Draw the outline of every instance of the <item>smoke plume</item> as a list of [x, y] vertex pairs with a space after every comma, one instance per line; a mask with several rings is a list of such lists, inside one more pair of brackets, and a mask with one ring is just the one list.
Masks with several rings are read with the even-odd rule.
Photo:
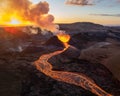
[[49, 11], [49, 5], [46, 1], [42, 2], [37, 3], [39, 4], [34, 4], [28, 0], [0, 0], [0, 24], [3, 25], [7, 23], [12, 21], [13, 19], [15, 20], [19, 20], [19, 22], [25, 22], [27, 25], [28, 23], [36, 25], [42, 28], [43, 29], [45, 29], [53, 32], [57, 30], [54, 23], [53, 24], [54, 20], [54, 16], [48, 13]]

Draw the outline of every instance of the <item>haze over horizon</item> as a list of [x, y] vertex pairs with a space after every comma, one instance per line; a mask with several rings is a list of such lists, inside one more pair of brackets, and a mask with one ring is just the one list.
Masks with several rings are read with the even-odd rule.
[[108, 25], [119, 26], [120, 24], [120, 11], [119, 13], [120, 7], [120, 0], [110, 0], [112, 1], [108, 0], [65, 0], [67, 1], [63, 0], [29, 0], [36, 4], [37, 3], [41, 1], [46, 1], [48, 2], [50, 7], [50, 11], [49, 13], [54, 15], [55, 19], [55, 23], [65, 23], [82, 22], [91, 22], [100, 24], [104, 25]]

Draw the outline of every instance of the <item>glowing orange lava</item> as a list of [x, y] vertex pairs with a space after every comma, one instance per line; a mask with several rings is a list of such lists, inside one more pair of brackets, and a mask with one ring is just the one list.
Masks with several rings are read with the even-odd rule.
[[58, 39], [62, 42], [65, 43], [69, 42], [70, 38], [70, 35], [69, 34], [61, 33], [57, 35]]
[[4, 27], [5, 32], [10, 32], [8, 33], [16, 34], [19, 30], [15, 27]]
[[45, 54], [43, 55], [34, 63], [39, 71], [43, 72], [45, 75], [50, 76], [50, 77], [55, 79], [59, 81], [62, 81], [67, 83], [72, 84], [83, 87], [85, 89], [90, 91], [99, 96], [112, 96], [112, 95], [106, 92], [98, 86], [95, 83], [95, 82], [88, 77], [84, 75], [79, 73], [79, 74], [73, 72], [57, 71], [51, 70], [53, 69], [52, 64], [51, 64], [47, 61], [52, 57], [61, 53], [68, 49], [70, 45], [67, 43], [70, 39], [70, 35], [66, 34], [58, 34], [57, 37], [58, 35], [58, 39], [64, 43], [65, 47], [64, 49], [60, 51], [56, 51], [52, 53], [48, 54]]
[[80, 74], [78, 74], [74, 72], [57, 71], [51, 70], [53, 69], [52, 64], [51, 65], [48, 61], [50, 58], [63, 52], [68, 49], [66, 47], [65, 49], [60, 51], [56, 51], [52, 53], [42, 55], [38, 60], [34, 62], [35, 65], [37, 69], [45, 74], [45, 75], [50, 76], [50, 77], [55, 79], [59, 81], [65, 82], [70, 84], [74, 84], [74, 85], [83, 87], [85, 89], [90, 91], [99, 96], [114, 96], [106, 92], [98, 86], [95, 84], [95, 82], [88, 77], [84, 75], [79, 73]]
[[69, 44], [68, 43], [70, 39], [71, 38], [69, 34], [63, 33], [59, 33], [57, 36], [60, 41], [64, 44], [65, 48], [65, 49], [69, 47]]

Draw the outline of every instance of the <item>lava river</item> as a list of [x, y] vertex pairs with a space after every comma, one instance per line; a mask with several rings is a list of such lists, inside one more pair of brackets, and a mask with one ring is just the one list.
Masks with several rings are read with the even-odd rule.
[[70, 45], [67, 45], [69, 46], [60, 51], [56, 51], [52, 53], [42, 55], [38, 60], [34, 62], [35, 65], [37, 69], [46, 75], [50, 77], [59, 81], [65, 82], [71, 84], [73, 84], [77, 86], [80, 86], [85, 89], [90, 91], [95, 94], [99, 96], [114, 96], [106, 92], [98, 86], [95, 84], [95, 82], [86, 76], [81, 74], [78, 74], [73, 72], [57, 71], [52, 70], [52, 64], [51, 64], [47, 61], [52, 57], [56, 55], [60, 54], [66, 50], [67, 50]]

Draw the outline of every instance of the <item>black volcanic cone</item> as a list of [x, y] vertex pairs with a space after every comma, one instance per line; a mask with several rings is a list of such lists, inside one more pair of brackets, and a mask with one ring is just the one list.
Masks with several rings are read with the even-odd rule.
[[50, 46], [50, 45], [60, 47], [64, 47], [63, 43], [56, 37], [58, 36], [54, 36], [50, 38], [45, 44], [45, 45]]
[[71, 45], [70, 44], [69, 48], [62, 53], [61, 54], [62, 57], [67, 56], [67, 58], [78, 58], [80, 55], [80, 50], [75, 47]]

